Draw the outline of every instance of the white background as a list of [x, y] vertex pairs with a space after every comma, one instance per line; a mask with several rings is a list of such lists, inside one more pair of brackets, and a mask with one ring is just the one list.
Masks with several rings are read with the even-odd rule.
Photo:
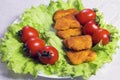
[[[0, 0], [0, 36], [1, 38], [4, 34], [4, 33], [9, 25], [13, 23], [12, 22], [18, 18], [25, 10], [25, 9], [29, 8], [34, 5], [36, 6], [40, 4], [41, 3], [43, 3], [47, 5], [49, 2], [49, 0]], [[96, 7], [97, 8], [102, 12], [103, 12], [105, 16], [105, 20], [107, 23], [111, 23], [116, 26], [117, 26], [118, 30], [120, 27], [120, 0], [82, 0], [84, 5], [88, 8], [92, 8]], [[113, 57], [113, 59], [111, 63], [107, 64], [106, 64], [99, 70], [98, 71], [96, 75], [89, 78], [91, 79], [88, 80], [120, 80], [120, 50], [118, 50], [116, 54]], [[34, 78], [32, 76], [28, 75], [24, 75], [16, 74], [8, 70], [7, 71], [6, 64], [4, 63], [0, 63], [0, 80], [33, 80]], [[53, 79], [47, 79], [42, 77], [38, 77], [37, 80], [55, 80]], [[77, 78], [76, 80], [82, 80], [81, 78]], [[69, 79], [61, 79], [64, 80], [71, 80]]]

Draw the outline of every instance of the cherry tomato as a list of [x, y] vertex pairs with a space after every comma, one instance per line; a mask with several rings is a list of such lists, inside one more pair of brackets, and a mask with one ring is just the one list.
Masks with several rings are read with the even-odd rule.
[[85, 25], [88, 21], [93, 20], [95, 20], [96, 16], [96, 12], [95, 14], [94, 10], [90, 9], [85, 9], [81, 11], [76, 15], [77, 20], [81, 23], [79, 24]]
[[109, 36], [110, 36], [110, 32], [108, 30], [104, 29], [102, 29], [104, 33], [105, 33]]
[[87, 22], [83, 28], [83, 34], [87, 34], [92, 36], [93, 34], [94, 33], [99, 30], [99, 27], [94, 20], [90, 20], [92, 21]]
[[25, 28], [24, 26], [20, 32], [19, 30], [19, 32], [22, 42], [25, 42], [32, 37], [39, 37], [39, 34], [37, 30], [36, 29], [29, 26], [25, 26]]
[[37, 56], [37, 52], [40, 50], [42, 50], [45, 45], [45, 44], [44, 40], [41, 39], [37, 37], [33, 37], [29, 39], [25, 44], [25, 51], [29, 52], [32, 57], [36, 57]]
[[38, 56], [39, 59], [41, 63], [46, 64], [55, 64], [55, 63], [58, 59], [59, 58], [58, 51], [56, 50], [57, 49], [52, 46], [46, 46], [41, 50], [43, 51], [39, 51]]
[[110, 39], [110, 34], [108, 34], [109, 32], [107, 30], [103, 29], [99, 29], [98, 31], [94, 33], [92, 37], [93, 41], [93, 44], [96, 44], [100, 42], [101, 40], [102, 42], [103, 45], [109, 44], [108, 43]]

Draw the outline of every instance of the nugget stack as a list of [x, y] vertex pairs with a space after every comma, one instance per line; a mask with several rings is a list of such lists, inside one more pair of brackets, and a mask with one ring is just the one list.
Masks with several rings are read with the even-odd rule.
[[74, 16], [74, 15], [78, 13], [79, 12], [75, 9], [69, 9], [67, 10], [60, 10], [56, 12], [54, 18], [55, 22], [55, 26], [53, 27], [57, 30], [57, 34], [60, 38], [64, 38], [63, 39], [75, 36], [81, 35], [82, 32], [81, 31], [82, 26], [81, 26]]
[[63, 39], [63, 43], [67, 49], [67, 50], [66, 54], [72, 64], [79, 64], [85, 62], [93, 61], [96, 57], [96, 53], [92, 50], [91, 51], [92, 45], [92, 40], [91, 36], [87, 35], [82, 35], [82, 27], [75, 17], [75, 15], [79, 12], [75, 9], [70, 9], [66, 10], [60, 10], [56, 11], [55, 16], [54, 14], [54, 19], [55, 23], [54, 28], [57, 32], [56, 33], [59, 37]]

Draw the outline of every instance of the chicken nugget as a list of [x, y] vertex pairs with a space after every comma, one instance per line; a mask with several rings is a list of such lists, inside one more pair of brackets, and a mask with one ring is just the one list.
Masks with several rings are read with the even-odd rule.
[[72, 28], [81, 28], [82, 27], [78, 21], [77, 21], [75, 17], [71, 15], [66, 15], [68, 16], [65, 16], [61, 18], [57, 19], [54, 27], [56, 30], [66, 30]]
[[58, 19], [55, 24], [54, 28], [57, 30], [64, 30], [69, 29], [70, 25], [68, 22], [68, 21], [65, 17], [61, 17], [63, 18]]
[[75, 17], [73, 15], [73, 18], [69, 21], [70, 25], [70, 28], [73, 28], [71, 29], [76, 28], [81, 28], [82, 27]]
[[76, 64], [75, 65], [83, 63], [86, 59], [89, 54], [90, 50], [84, 50], [82, 51], [68, 51], [66, 52], [67, 56], [72, 64]]
[[90, 49], [89, 54], [85, 61], [88, 62], [95, 60], [97, 56], [96, 52], [92, 50], [91, 51]]
[[69, 29], [62, 31], [57, 31], [57, 35], [61, 38], [65, 39], [71, 37], [81, 35], [82, 31], [81, 33], [81, 28], [78, 28], [74, 29]]
[[71, 14], [74, 15], [78, 13], [79, 12], [75, 9], [69, 9], [65, 10], [60, 10], [56, 11], [55, 16], [54, 14], [54, 19], [55, 21], [60, 18], [67, 15]]
[[90, 49], [92, 46], [92, 39], [90, 35], [84, 35], [82, 36], [77, 36], [68, 38], [63, 41], [64, 45], [69, 49], [76, 50], [77, 51], [86, 49]]

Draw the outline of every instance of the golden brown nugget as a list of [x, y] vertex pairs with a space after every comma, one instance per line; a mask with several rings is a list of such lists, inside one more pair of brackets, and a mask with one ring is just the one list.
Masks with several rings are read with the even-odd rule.
[[54, 19], [55, 21], [60, 18], [67, 15], [71, 14], [74, 15], [78, 13], [79, 12], [75, 9], [69, 9], [65, 10], [60, 10], [56, 11], [55, 16], [54, 14]]
[[75, 17], [71, 15], [66, 15], [68, 16], [65, 16], [61, 18], [60, 18], [57, 20], [56, 21], [54, 28], [57, 30], [66, 30], [72, 28], [81, 28], [82, 27], [78, 21], [77, 21]]
[[81, 26], [80, 24], [76, 19], [75, 17], [73, 20], [71, 20], [70, 28], [73, 28], [71, 29], [76, 28], [82, 28], [82, 24]]
[[62, 31], [57, 31], [57, 35], [61, 38], [65, 39], [71, 37], [81, 35], [82, 31], [81, 33], [81, 28], [76, 29], [78, 28], [74, 29], [69, 29]]
[[96, 52], [92, 50], [91, 51], [90, 49], [89, 54], [85, 61], [88, 62], [95, 60], [97, 56]]
[[69, 29], [70, 24], [68, 23], [67, 19], [63, 17], [63, 18], [58, 19], [55, 24], [54, 28], [57, 30], [64, 30]]
[[65, 46], [70, 49], [78, 51], [80, 50], [89, 49], [92, 47], [92, 39], [90, 35], [85, 35], [81, 36], [77, 36], [68, 38], [63, 41]]
[[67, 56], [72, 64], [76, 64], [75, 65], [83, 63], [85, 61], [89, 54], [90, 50], [85, 50], [81, 51], [67, 51]]

